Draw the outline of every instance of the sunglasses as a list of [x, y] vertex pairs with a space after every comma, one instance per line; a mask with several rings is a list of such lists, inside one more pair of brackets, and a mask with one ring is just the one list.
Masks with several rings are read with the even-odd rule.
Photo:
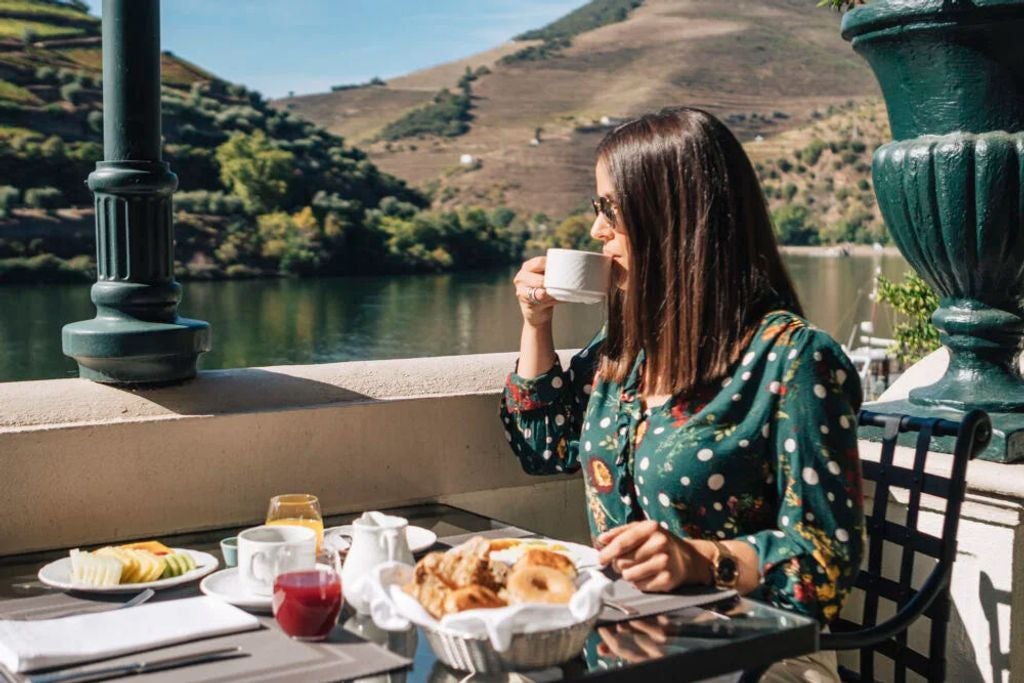
[[591, 203], [596, 217], [599, 216], [604, 216], [613, 226], [617, 221], [616, 217], [617, 211], [614, 201], [603, 196], [596, 196], [591, 199]]

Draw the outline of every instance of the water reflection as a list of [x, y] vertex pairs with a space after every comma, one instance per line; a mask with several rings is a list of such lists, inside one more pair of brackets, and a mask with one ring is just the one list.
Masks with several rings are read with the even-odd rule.
[[[510, 281], [515, 269], [425, 276], [186, 283], [181, 313], [211, 322], [215, 349], [202, 357], [202, 368], [219, 368], [512, 351], [517, 347], [521, 320]], [[64, 323], [94, 317], [88, 286], [53, 285], [36, 287], [0, 286], [0, 381], [75, 376], [75, 364], [60, 353], [60, 328]], [[833, 258], [787, 256], [786, 260], [811, 320], [845, 342], [856, 322], [871, 319], [872, 305], [868, 298], [875, 268], [896, 279], [908, 269], [901, 257], [880, 254], [865, 257]], [[583, 346], [600, 325], [604, 314], [601, 306], [569, 305], [559, 310], [555, 323], [556, 341], [561, 348]], [[882, 308], [875, 317], [877, 335], [889, 336], [892, 324]]]

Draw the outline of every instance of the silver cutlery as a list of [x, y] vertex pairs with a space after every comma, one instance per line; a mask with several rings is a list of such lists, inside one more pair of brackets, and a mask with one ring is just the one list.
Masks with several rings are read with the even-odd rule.
[[621, 602], [612, 600], [604, 599], [603, 604], [606, 606], [621, 612], [627, 616], [636, 616], [640, 614], [639, 610]]
[[61, 671], [30, 676], [27, 679], [28, 683], [76, 683], [134, 675], [177, 668], [210, 662], [249, 656], [251, 655], [237, 646], [147, 661], [141, 661], [85, 671]]
[[90, 608], [80, 609], [73, 611], [52, 616], [48, 614], [40, 615], [36, 614], [20, 617], [16, 617], [6, 618], [10, 621], [34, 621], [48, 619], [61, 618], [85, 614], [92, 614], [113, 611], [120, 609], [135, 607], [144, 603], [155, 595], [154, 589], [145, 589], [133, 598], [118, 606], [108, 610], [98, 610]]

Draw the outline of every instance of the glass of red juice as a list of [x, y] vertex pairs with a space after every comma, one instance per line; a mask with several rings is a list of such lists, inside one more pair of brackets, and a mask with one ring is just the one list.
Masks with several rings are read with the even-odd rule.
[[325, 639], [337, 623], [342, 605], [342, 590], [340, 574], [324, 565], [314, 569], [282, 573], [276, 577], [273, 589], [272, 603], [274, 616], [284, 632], [293, 638], [314, 641]]

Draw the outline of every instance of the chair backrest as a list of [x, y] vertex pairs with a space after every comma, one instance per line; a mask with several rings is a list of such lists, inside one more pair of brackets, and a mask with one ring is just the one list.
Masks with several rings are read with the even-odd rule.
[[[882, 451], [878, 462], [862, 461], [865, 482], [874, 483], [874, 499], [870, 510], [865, 510], [868, 538], [866, 560], [854, 585], [864, 593], [859, 622], [851, 620], [849, 605], [832, 625], [832, 633], [821, 636], [821, 649], [860, 650], [859, 678], [874, 681], [877, 654], [892, 660], [894, 681], [905, 682], [908, 669], [929, 680], [945, 680], [945, 640], [950, 611], [949, 581], [956, 554], [956, 539], [961, 507], [965, 493], [967, 464], [991, 439], [991, 425], [986, 412], [970, 411], [958, 422], [942, 419], [880, 414], [865, 410], [860, 413], [859, 424], [883, 429]], [[956, 437], [952, 455], [940, 454], [936, 458], [951, 458], [949, 475], [925, 470], [933, 437]], [[946, 500], [937, 535], [919, 529], [922, 496]], [[908, 645], [908, 627], [922, 615], [931, 620], [927, 656]], [[916, 444], [911, 463], [904, 457], [897, 463], [897, 439], [902, 432], [917, 432]], [[902, 524], [887, 518], [893, 490], [900, 490], [899, 503], [905, 500], [906, 518]], [[887, 543], [900, 549], [898, 565], [890, 562], [883, 566], [883, 549]], [[921, 581], [921, 562], [915, 572], [915, 557], [930, 557], [931, 569]], [[895, 613], [879, 621], [880, 603], [885, 600]], [[898, 578], [887, 578], [887, 574], [898, 574]], [[936, 528], [934, 517], [929, 526]]]

